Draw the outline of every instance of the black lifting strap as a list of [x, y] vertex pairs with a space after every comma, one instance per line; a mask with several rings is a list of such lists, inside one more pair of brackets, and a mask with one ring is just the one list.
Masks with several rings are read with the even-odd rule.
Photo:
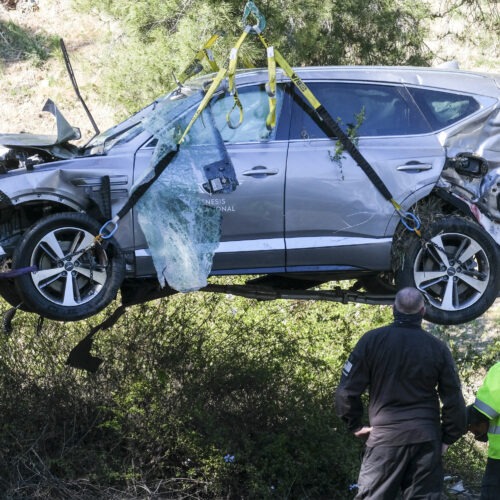
[[88, 335], [81, 340], [71, 351], [68, 356], [66, 363], [67, 365], [94, 373], [96, 372], [103, 361], [102, 359], [91, 355], [90, 351], [92, 347], [94, 334], [103, 329], [107, 329], [114, 325], [119, 318], [123, 315], [126, 310], [126, 306], [120, 305], [113, 313], [111, 316], [98, 325], [92, 328]]
[[[364, 172], [370, 180], [384, 197], [393, 204], [396, 209], [400, 210], [400, 206], [394, 199], [386, 186], [373, 168], [364, 157], [354, 144], [315, 96], [305, 83], [300, 78], [278, 50], [273, 49], [274, 55], [278, 64], [315, 111], [317, 118], [322, 121], [320, 126], [327, 134], [331, 138], [337, 138], [345, 149]], [[269, 49], [270, 45], [260, 31], [256, 32], [265, 49]], [[253, 4], [253, 10], [259, 11]]]
[[177, 144], [175, 149], [166, 154], [154, 167], [154, 175], [146, 182], [138, 186], [128, 199], [124, 206], [120, 209], [115, 218], [121, 219], [139, 200], [149, 188], [154, 183], [177, 154], [179, 150], [179, 145]]
[[352, 142], [339, 125], [330, 115], [323, 105], [321, 105], [315, 109], [316, 112], [323, 123], [324, 128], [329, 131], [330, 138], [337, 138], [345, 149], [362, 169], [381, 194], [389, 201], [393, 200], [391, 193], [373, 168]]

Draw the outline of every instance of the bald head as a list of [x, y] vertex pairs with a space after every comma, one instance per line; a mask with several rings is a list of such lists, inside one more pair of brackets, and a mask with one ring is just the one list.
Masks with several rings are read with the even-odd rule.
[[394, 306], [396, 310], [404, 314], [416, 314], [424, 309], [424, 300], [422, 295], [420, 291], [415, 288], [411, 287], [407, 287], [398, 291], [396, 295], [395, 300]]

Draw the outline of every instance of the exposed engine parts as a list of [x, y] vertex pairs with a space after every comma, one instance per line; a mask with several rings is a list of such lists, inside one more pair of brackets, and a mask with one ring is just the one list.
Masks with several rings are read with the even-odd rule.
[[500, 167], [495, 168], [491, 168], [486, 160], [478, 156], [468, 153], [462, 153], [454, 157], [448, 159], [438, 184], [441, 187], [469, 203], [478, 207], [480, 211], [486, 214], [494, 221], [500, 221]]
[[48, 156], [42, 157], [42, 155], [38, 153], [34, 153], [24, 150], [8, 149], [2, 154], [0, 151], [0, 173], [6, 173], [10, 170], [21, 168], [25, 168], [28, 170], [32, 170], [36, 165], [44, 163], [52, 159]]

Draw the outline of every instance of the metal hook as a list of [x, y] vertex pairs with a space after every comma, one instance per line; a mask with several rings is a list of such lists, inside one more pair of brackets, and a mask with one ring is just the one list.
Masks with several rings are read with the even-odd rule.
[[[250, 33], [259, 34], [265, 29], [266, 24], [266, 20], [264, 16], [260, 12], [258, 8], [252, 0], [248, 0], [245, 6], [242, 20], [246, 30]], [[253, 25], [248, 25], [247, 20], [250, 15], [251, 15], [257, 20], [257, 24]]]

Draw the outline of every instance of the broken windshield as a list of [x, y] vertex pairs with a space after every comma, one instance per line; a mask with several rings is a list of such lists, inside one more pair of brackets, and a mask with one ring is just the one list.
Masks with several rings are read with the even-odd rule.
[[[222, 216], [220, 211], [206, 203], [206, 193], [230, 192], [236, 188], [237, 180], [228, 155], [210, 110], [208, 107], [194, 124], [171, 162], [140, 199], [136, 206], [139, 223], [147, 241], [161, 287], [168, 285], [178, 291], [184, 292], [199, 289], [207, 284], [207, 278], [211, 270], [214, 253], [220, 241]], [[189, 123], [193, 109], [202, 94], [197, 94], [182, 100], [164, 100], [143, 122], [143, 126], [158, 140], [147, 173], [134, 185], [133, 191], [153, 177], [157, 167], [170, 151], [175, 149], [183, 132]]]
[[[85, 147], [82, 154], [85, 156], [105, 154], [114, 147], [132, 140], [146, 129], [141, 123], [150, 116], [161, 103], [166, 102], [171, 103], [170, 107], [172, 110], [169, 114], [171, 119], [185, 112], [186, 108], [182, 104], [187, 100], [191, 107], [194, 103], [192, 96], [187, 93], [180, 93], [175, 91], [170, 94], [162, 98], [155, 101], [124, 121], [99, 134], [90, 140]], [[198, 96], [199, 92], [194, 95]]]
[[114, 146], [132, 139], [144, 130], [141, 126], [142, 120], [156, 107], [157, 100], [131, 117], [124, 121], [99, 134], [90, 140], [84, 148], [83, 155], [89, 155], [104, 154]]

